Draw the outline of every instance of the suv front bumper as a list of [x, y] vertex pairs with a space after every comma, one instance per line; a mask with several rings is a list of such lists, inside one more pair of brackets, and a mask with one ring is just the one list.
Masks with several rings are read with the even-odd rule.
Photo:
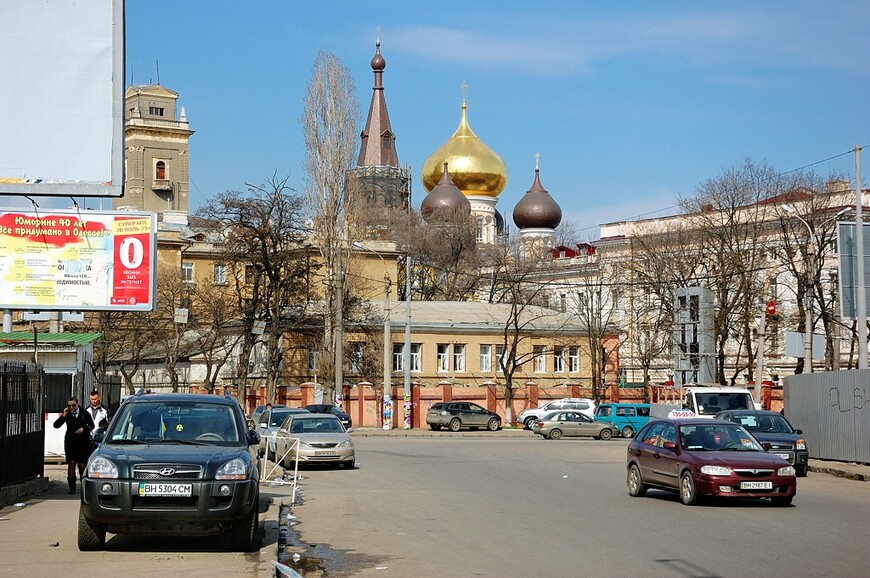
[[191, 485], [191, 497], [171, 497], [139, 496], [139, 480], [99, 479], [85, 478], [82, 485], [81, 509], [85, 517], [91, 524], [100, 526], [109, 532], [136, 535], [216, 535], [243, 521], [250, 515], [252, 508], [257, 508], [257, 480], [183, 480]]

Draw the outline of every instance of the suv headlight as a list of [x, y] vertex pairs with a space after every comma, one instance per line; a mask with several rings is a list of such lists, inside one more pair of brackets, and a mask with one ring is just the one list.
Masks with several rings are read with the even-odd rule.
[[103, 479], [117, 479], [119, 476], [118, 468], [113, 462], [103, 457], [96, 457], [88, 466], [87, 473], [87, 477]]
[[247, 478], [247, 470], [245, 462], [239, 458], [234, 458], [220, 467], [215, 475], [215, 479], [220, 480], [243, 480]]
[[795, 448], [799, 450], [806, 450], [806, 443], [804, 439], [800, 438], [796, 440], [795, 444]]
[[731, 475], [731, 471], [728, 467], [709, 465], [705, 465], [701, 467], [701, 473], [708, 475], [719, 476], [726, 476]]
[[777, 471], [778, 476], [796, 476], [794, 467], [790, 466], [781, 467]]

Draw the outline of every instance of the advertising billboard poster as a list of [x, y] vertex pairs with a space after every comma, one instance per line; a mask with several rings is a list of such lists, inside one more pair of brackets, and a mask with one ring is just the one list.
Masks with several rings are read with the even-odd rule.
[[52, 210], [44, 212], [0, 209], [0, 308], [44, 310], [96, 310], [149, 311], [153, 310], [156, 285], [156, 215], [152, 213]]
[[124, 0], [42, 0], [38, 1], [0, 0], [0, 77], [3, 87], [0, 97], [0, 184], [0, 193], [24, 195], [118, 197], [123, 195], [124, 173]]

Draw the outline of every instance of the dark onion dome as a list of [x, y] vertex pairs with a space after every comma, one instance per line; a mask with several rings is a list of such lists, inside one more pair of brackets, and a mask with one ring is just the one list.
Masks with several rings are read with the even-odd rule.
[[375, 56], [371, 59], [371, 66], [374, 71], [383, 71], [386, 65], [385, 60], [380, 52], [380, 43], [378, 38], [376, 41], [376, 52]]
[[443, 162], [443, 173], [440, 181], [427, 195], [421, 203], [421, 214], [426, 223], [434, 219], [442, 220], [458, 212], [468, 217], [471, 207], [469, 201], [455, 184], [448, 173], [448, 163]]
[[541, 184], [539, 176], [539, 168], [536, 166], [534, 182], [532, 186], [514, 208], [513, 213], [513, 219], [515, 224], [520, 230], [532, 228], [538, 228], [555, 229], [561, 223], [562, 212], [559, 206]]

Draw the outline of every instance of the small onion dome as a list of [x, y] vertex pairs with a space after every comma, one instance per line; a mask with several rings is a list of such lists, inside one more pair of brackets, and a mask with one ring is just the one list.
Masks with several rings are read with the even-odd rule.
[[448, 165], [445, 161], [443, 165], [443, 173], [440, 181], [427, 195], [421, 203], [421, 214], [426, 223], [434, 219], [444, 219], [453, 214], [460, 213], [467, 217], [470, 213], [470, 203], [455, 184], [448, 173]]
[[532, 186], [514, 208], [513, 213], [513, 219], [515, 224], [519, 229], [538, 228], [555, 229], [561, 223], [562, 212], [559, 206], [541, 184], [539, 177], [539, 169], [535, 168], [535, 180]]
[[382, 56], [380, 52], [380, 44], [379, 39], [376, 42], [376, 53], [371, 61], [371, 66], [374, 71], [383, 71], [386, 65], [385, 60]]
[[484, 143], [472, 130], [468, 123], [466, 109], [466, 104], [463, 99], [461, 110], [461, 118], [459, 126], [453, 135], [425, 160], [421, 170], [421, 179], [426, 190], [431, 190], [439, 181], [441, 174], [441, 163], [446, 162], [450, 164], [452, 180], [464, 195], [485, 196], [495, 198], [501, 193], [507, 183], [508, 171], [503, 159]]

